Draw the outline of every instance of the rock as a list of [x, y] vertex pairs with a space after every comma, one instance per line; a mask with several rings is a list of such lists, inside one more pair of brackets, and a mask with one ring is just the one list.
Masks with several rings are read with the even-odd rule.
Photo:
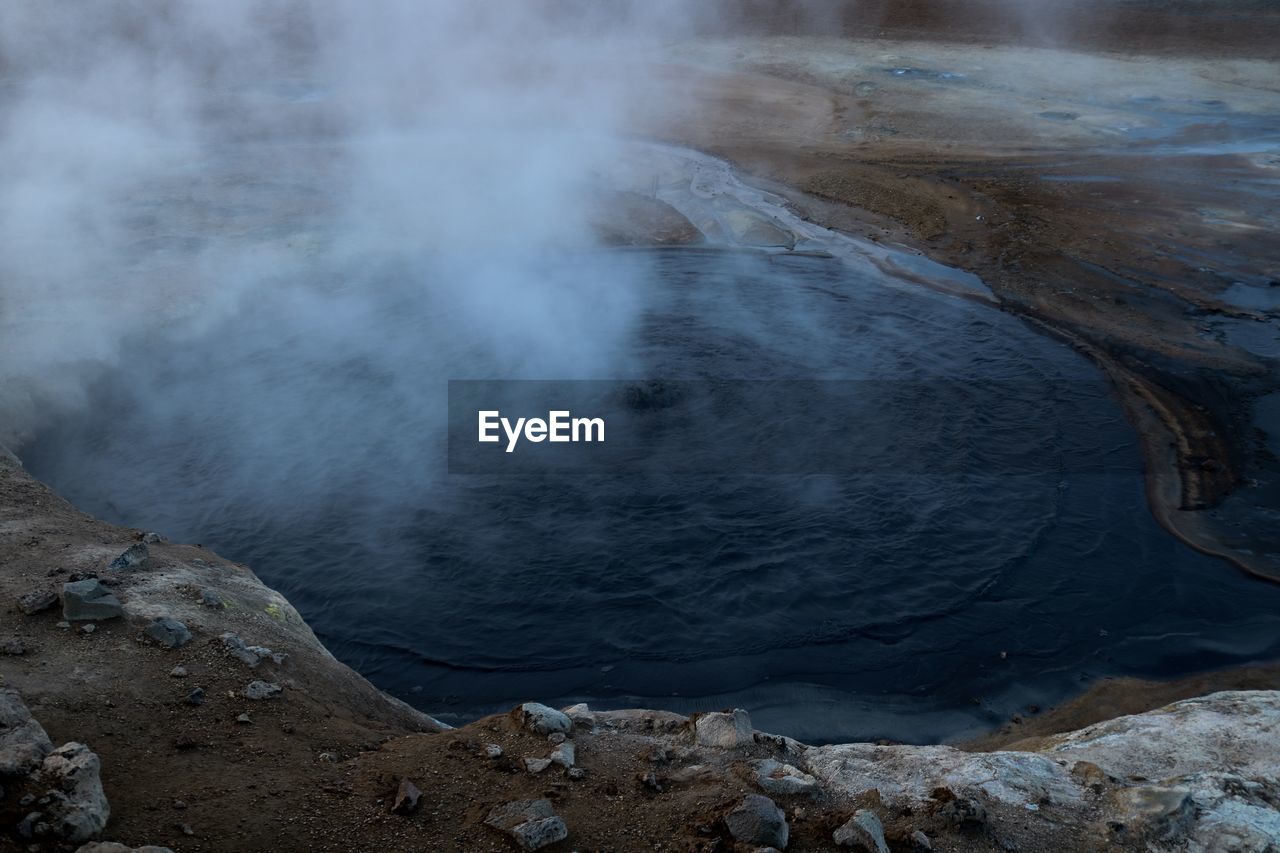
[[184, 666], [179, 665], [172, 668], [169, 675], [175, 678], [184, 678], [188, 676], [188, 671]]
[[551, 744], [556, 745], [563, 743], [566, 739], [565, 733], [560, 732], [554, 732], [547, 736], [547, 739]]
[[287, 659], [287, 654], [273, 652], [271, 649], [261, 646], [248, 646], [238, 635], [231, 633], [223, 633], [220, 639], [230, 655], [246, 664], [252, 668], [256, 668], [263, 660], [270, 660], [278, 665], [283, 665]]
[[10, 638], [0, 643], [0, 653], [9, 656], [20, 656], [25, 654], [28, 650], [24, 642], [18, 638]]
[[530, 757], [526, 757], [523, 762], [526, 769], [529, 773], [537, 774], [546, 770], [552, 764], [551, 759], [547, 758]]
[[960, 829], [975, 829], [987, 824], [988, 818], [985, 807], [975, 800], [963, 797], [957, 797], [944, 803], [937, 813], [941, 817], [947, 821], [954, 827]]
[[186, 703], [193, 706], [199, 706], [203, 704], [205, 699], [205, 690], [201, 687], [197, 687], [190, 691], [185, 699]]
[[572, 722], [566, 714], [542, 704], [529, 702], [521, 705], [514, 712], [522, 726], [540, 734], [550, 734], [554, 732], [568, 733], [572, 728]]
[[485, 820], [486, 824], [506, 834], [524, 851], [533, 851], [567, 838], [568, 830], [563, 820], [555, 814], [549, 801], [544, 799], [511, 802], [493, 809]]
[[596, 720], [595, 715], [585, 703], [579, 703], [564, 709], [563, 713], [576, 725], [589, 729], [594, 728]]
[[63, 620], [56, 623], [56, 627], [60, 629], [69, 629], [71, 626], [71, 622]]
[[75, 853], [175, 853], [170, 848], [151, 845], [146, 845], [136, 848], [132, 848], [124, 844], [113, 842], [90, 842], [77, 849]]
[[121, 602], [97, 579], [91, 578], [63, 584], [63, 617], [68, 621], [98, 621], [121, 617], [123, 613]]
[[220, 594], [213, 590], [209, 589], [203, 589], [200, 594], [200, 602], [202, 606], [217, 609], [225, 608], [225, 603]]
[[724, 819], [733, 838], [745, 844], [785, 849], [788, 842], [789, 830], [784, 812], [769, 798], [761, 795], [749, 794]]
[[585, 769], [574, 767], [569, 769], [567, 774], [569, 778], [575, 780], [575, 781], [584, 779], [587, 775]]
[[490, 743], [484, 745], [484, 752], [487, 758], [492, 759], [500, 758], [503, 754], [503, 750], [499, 745]]
[[53, 748], [50, 739], [41, 725], [33, 718], [16, 690], [5, 689], [0, 691], [0, 775], [23, 775], [38, 767]]
[[142, 542], [148, 544], [156, 544], [163, 541], [163, 537], [159, 534], [155, 532], [148, 532], [143, 534], [142, 538]]
[[128, 548], [107, 566], [108, 570], [134, 570], [144, 568], [149, 560], [149, 549], [145, 543], [136, 543]]
[[39, 774], [40, 781], [51, 788], [45, 818], [56, 835], [74, 842], [84, 841], [103, 830], [109, 818], [110, 809], [100, 781], [100, 763], [98, 757], [84, 744], [70, 742], [55, 750], [45, 758]]
[[96, 625], [93, 623], [87, 623], [80, 628], [81, 632], [87, 635], [94, 633], [96, 629]]
[[927, 853], [927, 851], [932, 851], [932, 844], [929, 836], [920, 830], [914, 830], [911, 834], [910, 838], [915, 850], [919, 853]]
[[867, 853], [890, 853], [885, 840], [883, 825], [874, 812], [864, 809], [859, 809], [850, 820], [835, 830], [832, 837], [834, 842], [839, 845], [863, 850]]
[[815, 794], [818, 790], [818, 783], [814, 777], [799, 770], [791, 765], [782, 763], [772, 759], [765, 759], [755, 763], [757, 784], [768, 793], [776, 795]]
[[411, 780], [404, 778], [400, 782], [392, 808], [392, 813], [407, 815], [417, 808], [422, 793]]
[[[25, 839], [32, 839], [38, 834], [44, 835], [47, 831], [47, 824], [42, 823], [43, 813], [36, 811], [27, 814], [15, 827], [15, 831], [18, 836]], [[37, 833], [37, 827], [41, 827], [44, 831]]]
[[255, 700], [265, 700], [278, 698], [281, 694], [283, 689], [280, 685], [256, 680], [247, 685], [242, 694], [246, 699]]
[[143, 631], [146, 636], [160, 645], [169, 648], [176, 648], [184, 645], [191, 640], [192, 636], [190, 632], [184, 624], [167, 617], [163, 617], [155, 620]]
[[1148, 786], [1121, 790], [1116, 793], [1116, 817], [1129, 830], [1137, 833], [1145, 840], [1156, 842], [1173, 842], [1185, 835], [1195, 817], [1195, 805], [1192, 800], [1190, 791], [1183, 787]]
[[55, 590], [43, 589], [34, 590], [19, 596], [17, 600], [18, 607], [25, 615], [33, 615], [45, 611], [58, 602], [58, 596]]
[[696, 718], [695, 727], [697, 743], [701, 746], [723, 749], [733, 749], [754, 744], [754, 738], [748, 713], [740, 708], [725, 712], [715, 712], [703, 714]]
[[550, 761], [567, 769], [573, 766], [575, 762], [575, 745], [571, 742], [565, 742], [558, 745], [552, 752], [550, 756]]
[[236, 718], [236, 722], [239, 724], [243, 724], [245, 725], [252, 724], [252, 718], [247, 712], [239, 714]]

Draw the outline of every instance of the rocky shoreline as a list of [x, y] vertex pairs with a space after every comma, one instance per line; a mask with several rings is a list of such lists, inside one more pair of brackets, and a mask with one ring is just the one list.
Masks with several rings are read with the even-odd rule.
[[249, 571], [203, 549], [103, 523], [76, 511], [7, 457], [0, 461], [0, 591], [7, 603], [0, 672], [0, 844], [16, 849], [121, 853], [126, 850], [389, 850], [395, 849], [782, 850], [1261, 850], [1280, 842], [1279, 691], [1224, 692], [1026, 742], [1016, 751], [981, 752], [942, 746], [851, 744], [815, 747], [754, 730], [745, 710], [683, 715], [659, 711], [594, 711], [581, 705], [559, 711], [533, 702], [453, 730], [383, 694], [328, 654], [293, 608]]

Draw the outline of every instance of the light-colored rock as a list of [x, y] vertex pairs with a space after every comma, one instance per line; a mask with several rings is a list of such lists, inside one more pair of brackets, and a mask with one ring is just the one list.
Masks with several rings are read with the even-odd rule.
[[868, 853], [889, 853], [882, 823], [874, 813], [865, 809], [859, 809], [850, 820], [835, 830], [832, 840], [838, 845], [862, 850]]
[[740, 708], [725, 712], [713, 712], [700, 715], [695, 720], [695, 730], [697, 743], [701, 746], [722, 749], [734, 749], [754, 744], [754, 738], [748, 713]]
[[914, 848], [919, 853], [925, 853], [933, 850], [932, 842], [927, 834], [922, 831], [917, 829], [912, 832], [910, 838]]
[[41, 589], [29, 592], [19, 596], [17, 600], [18, 607], [25, 615], [34, 615], [50, 608], [58, 602], [58, 596], [55, 591], [47, 589]]
[[70, 742], [56, 749], [45, 758], [39, 773], [39, 782], [49, 787], [49, 803], [44, 807], [45, 819], [57, 836], [75, 842], [85, 841], [103, 830], [111, 813], [100, 779], [100, 763], [98, 758], [85, 744]]
[[403, 778], [399, 784], [392, 808], [393, 813], [405, 815], [412, 813], [418, 805], [423, 792], [408, 778]]
[[490, 743], [484, 745], [484, 752], [487, 758], [492, 759], [497, 759], [503, 755], [503, 749], [497, 744]]
[[534, 774], [540, 773], [546, 770], [552, 763], [551, 759], [538, 757], [525, 757], [523, 762], [527, 771]]
[[576, 726], [580, 726], [589, 730], [593, 728], [595, 724], [595, 715], [586, 703], [579, 703], [562, 710]]
[[228, 654], [254, 669], [265, 660], [269, 660], [278, 665], [282, 665], [287, 661], [288, 655], [275, 652], [269, 648], [259, 645], [249, 646], [237, 635], [233, 633], [223, 633], [220, 638]]
[[770, 799], [761, 795], [749, 794], [726, 816], [725, 822], [734, 839], [744, 844], [785, 849], [789, 839], [789, 829], [784, 812]]
[[509, 836], [522, 850], [533, 851], [565, 839], [569, 833], [563, 820], [555, 814], [550, 802], [544, 799], [511, 802], [493, 809], [486, 818], [485, 823]]
[[530, 702], [519, 705], [515, 712], [522, 726], [540, 734], [549, 734], [555, 732], [568, 733], [572, 728], [573, 723], [567, 715], [562, 712], [539, 703]]
[[782, 763], [770, 758], [755, 762], [755, 778], [758, 785], [768, 793], [776, 795], [815, 794], [818, 790], [817, 780], [811, 775], [803, 772], [791, 765]]
[[574, 766], [576, 753], [574, 742], [567, 741], [558, 745], [552, 752], [550, 756], [550, 761], [567, 769]]
[[25, 774], [40, 766], [44, 759], [54, 748], [44, 728], [32, 716], [17, 690], [3, 689], [0, 693], [0, 775], [18, 775]]
[[62, 593], [64, 618], [68, 621], [99, 621], [117, 618], [123, 615], [123, 607], [118, 598], [97, 579], [91, 578], [64, 584]]

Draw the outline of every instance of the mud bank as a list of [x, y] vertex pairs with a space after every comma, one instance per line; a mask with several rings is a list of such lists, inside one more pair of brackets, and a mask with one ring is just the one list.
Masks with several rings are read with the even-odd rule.
[[[852, 744], [816, 748], [753, 729], [745, 712], [684, 716], [660, 711], [593, 712], [583, 705], [560, 712], [535, 705], [450, 730], [381, 693], [327, 653], [288, 602], [241, 567], [203, 549], [108, 525], [77, 512], [7, 457], [0, 459], [0, 594], [5, 602], [1, 671], [8, 715], [0, 740], [5, 769], [0, 845], [8, 849], [72, 850], [86, 833], [136, 846], [159, 843], [175, 850], [475, 850], [480, 849], [747, 850], [766, 845], [793, 850], [830, 850], [860, 842], [865, 849], [946, 850], [1261, 849], [1280, 840], [1275, 808], [1279, 760], [1272, 731], [1280, 718], [1280, 692], [1223, 693], [1025, 744], [1022, 751], [985, 753], [950, 748]], [[51, 748], [70, 740], [93, 752], [59, 806], [47, 801]], [[119, 608], [84, 612], [66, 588], [95, 579]], [[69, 808], [79, 822], [54, 821]]]

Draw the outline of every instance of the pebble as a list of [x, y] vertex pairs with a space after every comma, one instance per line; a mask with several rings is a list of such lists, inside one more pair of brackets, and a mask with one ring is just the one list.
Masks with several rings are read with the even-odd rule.
[[566, 738], [565, 734], [562, 732], [552, 732], [548, 737], [548, 741], [553, 744], [560, 744], [564, 742]]
[[576, 767], [568, 769], [568, 778], [576, 781], [584, 779], [587, 775], [586, 770]]
[[523, 764], [528, 772], [535, 774], [543, 772], [551, 765], [552, 761], [548, 758], [526, 757]]
[[11, 638], [0, 644], [0, 653], [11, 656], [20, 656], [25, 654], [28, 650], [23, 641], [17, 638]]
[[87, 634], [92, 634], [96, 629], [96, 625], [92, 623], [83, 625], [80, 629], [82, 633]]
[[507, 834], [522, 850], [533, 851], [568, 838], [568, 830], [562, 818], [555, 814], [550, 802], [546, 799], [538, 799], [512, 802], [493, 808], [484, 823]]
[[484, 750], [486, 757], [490, 759], [497, 759], [503, 755], [503, 750], [498, 744], [485, 744]]
[[249, 714], [247, 713], [242, 713], [237, 716], [236, 722], [242, 724], [251, 724], [252, 720]]
[[171, 670], [169, 674], [171, 677], [178, 678], [184, 678], [188, 676], [188, 671], [185, 667], [178, 665]]
[[185, 700], [187, 704], [195, 706], [203, 705], [205, 698], [205, 690], [201, 687], [197, 687], [190, 691]]

